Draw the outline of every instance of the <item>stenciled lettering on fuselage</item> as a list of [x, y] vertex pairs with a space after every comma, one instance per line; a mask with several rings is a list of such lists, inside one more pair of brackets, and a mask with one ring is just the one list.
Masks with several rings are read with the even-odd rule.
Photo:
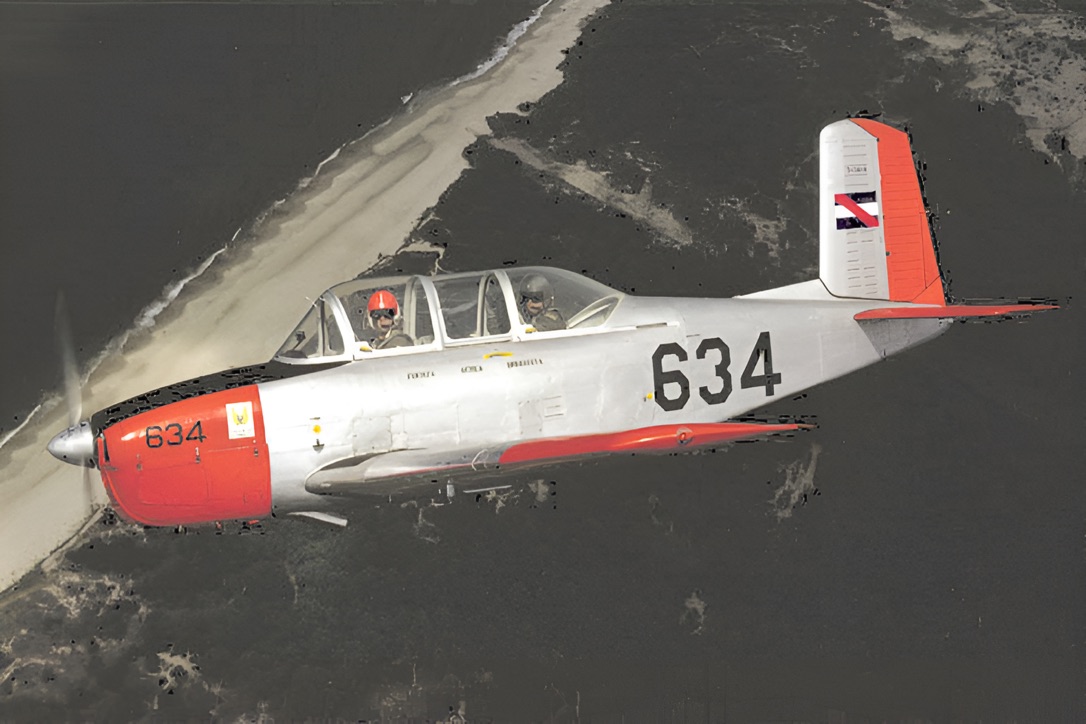
[[510, 368], [539, 365], [543, 365], [543, 360], [536, 358], [529, 358], [522, 360], [512, 360], [507, 362], [507, 367]]
[[[689, 358], [688, 352], [680, 343], [671, 342], [658, 345], [652, 356], [654, 399], [664, 411], [675, 411], [683, 409], [691, 398], [690, 383], [685, 364]], [[710, 384], [697, 387], [700, 397], [709, 405], [723, 404], [732, 393], [733, 383], [730, 369], [731, 353], [729, 346], [719, 337], [703, 338], [693, 352], [697, 360], [710, 359], [716, 361], [713, 371], [714, 381]], [[774, 395], [774, 386], [781, 384], [782, 375], [773, 369], [770, 333], [764, 330], [759, 336], [740, 378], [741, 389], [763, 387], [767, 397]], [[755, 374], [760, 361], [762, 365], [762, 374]]]
[[435, 376], [435, 372], [428, 370], [424, 371], [415, 371], [407, 373], [407, 379], [411, 380], [416, 379], [430, 378]]

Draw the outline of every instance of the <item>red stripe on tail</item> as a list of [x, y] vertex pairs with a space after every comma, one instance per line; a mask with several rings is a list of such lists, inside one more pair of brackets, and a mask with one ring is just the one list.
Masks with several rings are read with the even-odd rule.
[[850, 119], [878, 140], [877, 149], [880, 173], [881, 213], [886, 253], [889, 299], [895, 301], [944, 305], [945, 299], [927, 217], [907, 134], [878, 122], [867, 119]]

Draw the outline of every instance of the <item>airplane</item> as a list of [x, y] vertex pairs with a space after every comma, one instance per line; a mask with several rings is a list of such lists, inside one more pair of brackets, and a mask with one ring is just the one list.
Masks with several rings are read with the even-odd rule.
[[968, 305], [948, 303], [907, 133], [867, 117], [831, 123], [820, 132], [819, 275], [817, 279], [731, 298], [651, 298], [622, 293], [576, 273], [549, 267], [514, 267], [477, 272], [353, 279], [323, 292], [270, 362], [178, 383], [108, 407], [58, 433], [47, 448], [62, 461], [98, 470], [117, 514], [147, 526], [172, 526], [293, 514], [345, 526], [336, 508], [351, 496], [395, 493], [443, 483], [450, 498], [458, 485], [506, 476], [524, 469], [599, 455], [670, 453], [789, 433], [810, 427], [798, 422], [762, 422], [736, 419], [777, 399], [852, 372], [941, 335], [955, 319], [1010, 317], [1057, 307], [1043, 303]]

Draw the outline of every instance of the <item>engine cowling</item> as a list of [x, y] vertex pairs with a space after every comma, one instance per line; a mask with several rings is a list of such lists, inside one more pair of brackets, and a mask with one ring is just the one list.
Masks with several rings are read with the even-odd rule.
[[267, 516], [271, 510], [270, 464], [258, 387], [250, 385], [181, 400], [129, 417], [105, 429], [98, 437], [98, 460], [103, 482], [120, 515], [145, 525], [165, 526]]

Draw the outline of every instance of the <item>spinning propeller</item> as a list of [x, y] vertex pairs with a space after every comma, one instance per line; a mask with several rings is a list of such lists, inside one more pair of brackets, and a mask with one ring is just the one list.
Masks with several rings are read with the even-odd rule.
[[82, 466], [83, 496], [88, 512], [94, 508], [93, 482], [90, 476], [90, 469], [96, 466], [95, 443], [93, 431], [88, 420], [82, 420], [82, 404], [81, 381], [75, 358], [74, 346], [63, 294], [59, 293], [57, 300], [55, 319], [56, 340], [62, 366], [65, 404], [68, 412], [68, 428], [55, 436], [47, 446], [50, 453], [59, 460]]

